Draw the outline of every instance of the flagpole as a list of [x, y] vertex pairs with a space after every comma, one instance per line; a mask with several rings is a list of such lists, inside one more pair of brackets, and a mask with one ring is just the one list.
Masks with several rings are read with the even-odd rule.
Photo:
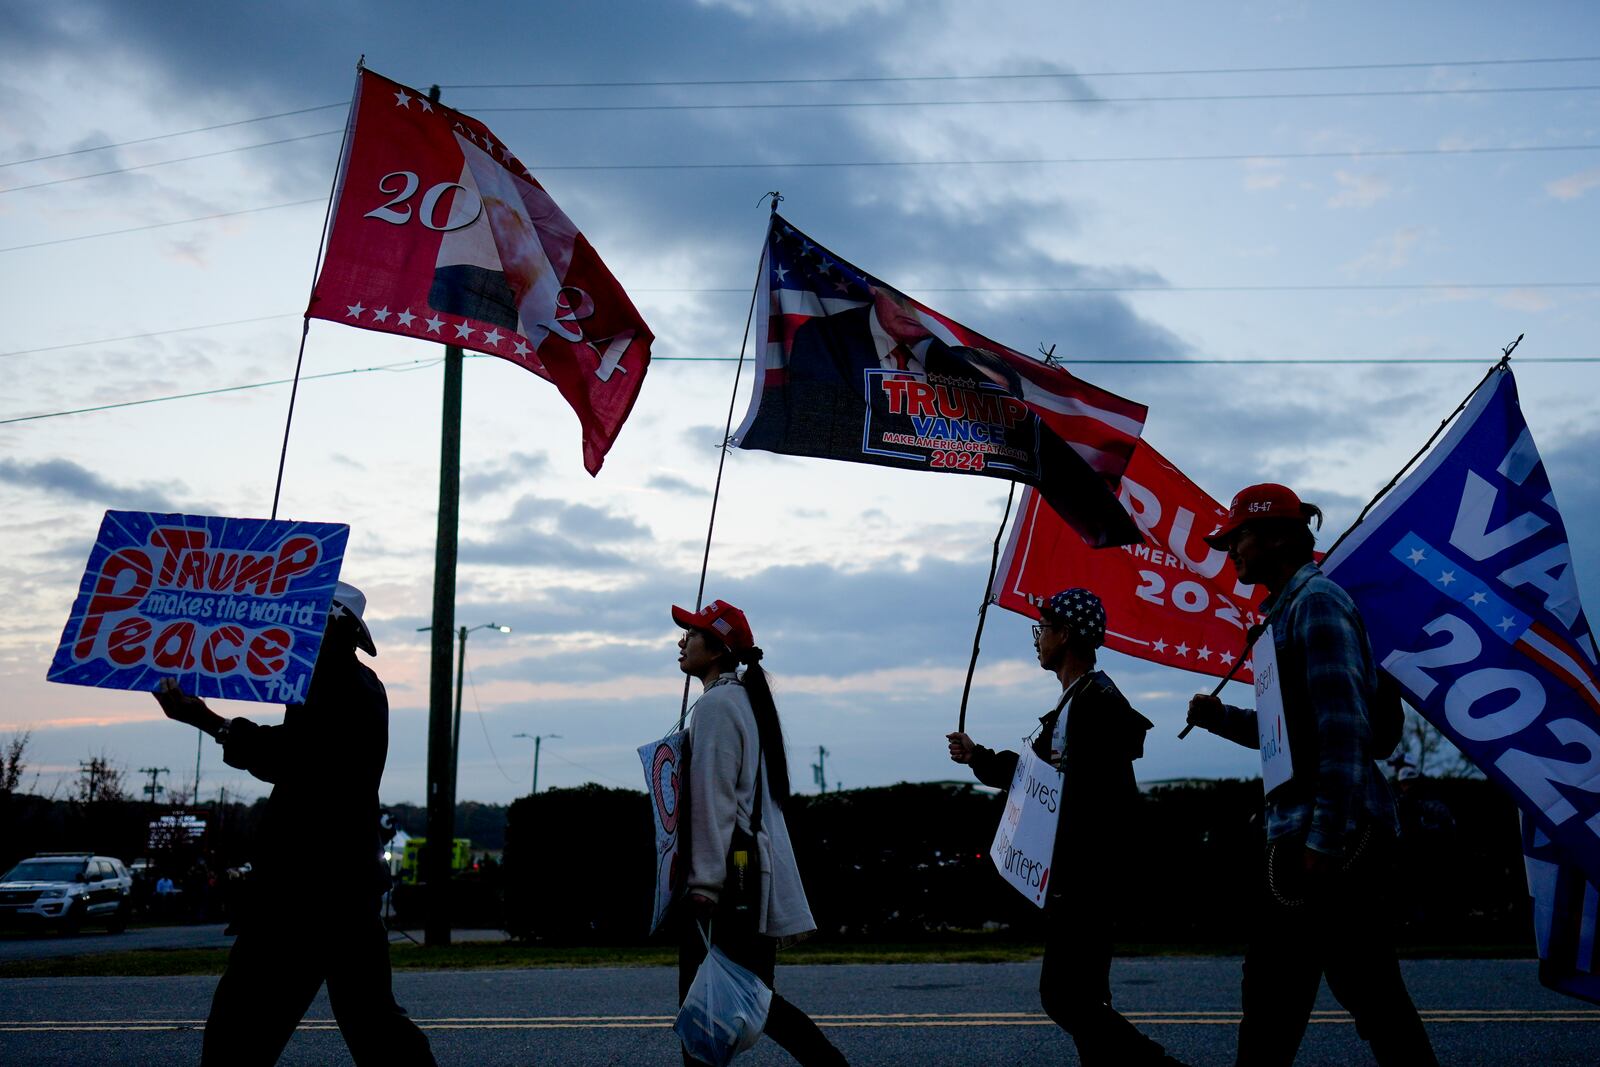
[[[354, 126], [356, 101], [360, 98], [358, 92], [352, 96], [352, 104], [345, 129], [330, 191], [308, 296], [308, 313], [303, 319], [302, 335], [300, 339], [277, 472], [270, 518], [275, 520], [278, 512], [290, 432], [309, 329], [309, 304], [314, 296], [317, 277], [321, 267], [329, 229], [329, 224], [351, 132]], [[357, 70], [359, 90], [360, 75], [364, 67], [364, 55], [358, 61]]]
[[[1445, 417], [1422, 447], [1365, 506], [1351, 525], [1345, 529], [1324, 554], [1324, 558], [1330, 556], [1348, 536], [1356, 530], [1377, 503], [1390, 492], [1416, 463], [1431, 447], [1448, 426], [1466, 407], [1479, 390], [1500, 370], [1507, 366], [1513, 352], [1523, 338], [1522, 333], [1502, 351], [1502, 356], [1449, 415]], [[1242, 654], [1209, 695], [1216, 698], [1243, 664], [1260, 633], [1259, 629], [1253, 626], [1247, 635], [1247, 643]], [[1181, 740], [1186, 738], [1195, 726], [1192, 722], [1186, 724], [1177, 737]]]
[[1013, 505], [1016, 483], [1011, 481], [1009, 487], [1005, 511], [994, 541], [990, 568], [976, 628], [958, 716], [958, 732], [965, 732], [965, 720], [969, 697], [977, 660], [980, 652], [980, 642], [986, 619], [987, 610], [993, 600], [992, 587], [997, 570], [1000, 547]]
[[[766, 261], [768, 241], [764, 239], [762, 253], [759, 258], [757, 279], [753, 288], [729, 405], [724, 436], [720, 449], [720, 454], [695, 604], [696, 613], [701, 609], [708, 568], [709, 557], [724, 467], [731, 437], [731, 424], [738, 393], [738, 389], [756, 302]], [[686, 674], [677, 729], [682, 731], [687, 715], [690, 679]], [[773, 190], [761, 199], [770, 197], [769, 232], [779, 203], [783, 198], [779, 192]]]

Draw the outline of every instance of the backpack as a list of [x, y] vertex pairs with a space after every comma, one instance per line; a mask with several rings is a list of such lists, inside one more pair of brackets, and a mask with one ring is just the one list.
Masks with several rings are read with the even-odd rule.
[[1405, 712], [1399, 683], [1385, 669], [1377, 668], [1377, 686], [1368, 708], [1369, 725], [1373, 743], [1371, 752], [1374, 758], [1380, 760], [1392, 753], [1399, 745], [1402, 739], [1405, 722]]

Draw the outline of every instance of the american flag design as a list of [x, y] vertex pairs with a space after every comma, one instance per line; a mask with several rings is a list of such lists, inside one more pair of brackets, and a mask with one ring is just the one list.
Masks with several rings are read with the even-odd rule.
[[765, 243], [756, 299], [760, 370], [748, 413], [734, 440], [742, 448], [934, 471], [1007, 478], [1033, 485], [1088, 543], [1099, 545], [1138, 543], [1140, 532], [1115, 500], [1115, 489], [1137, 445], [1147, 408], [1082, 380], [1060, 367], [1022, 355], [933, 310], [841, 258], [774, 213]]

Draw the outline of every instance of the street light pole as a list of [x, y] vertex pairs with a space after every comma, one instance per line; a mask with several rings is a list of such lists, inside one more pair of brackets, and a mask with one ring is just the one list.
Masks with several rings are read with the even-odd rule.
[[537, 787], [539, 760], [542, 739], [561, 739], [562, 735], [529, 735], [525, 733], [519, 733], [512, 736], [519, 738], [532, 738], [535, 742], [535, 752], [533, 762], [533, 773], [531, 795], [537, 793]]
[[[451, 875], [457, 776], [459, 763], [459, 727], [463, 692], [465, 647], [468, 634], [474, 630], [491, 628], [510, 634], [511, 627], [488, 623], [475, 627], [461, 626], [456, 633], [459, 643], [453, 716], [448, 722], [448, 752], [444, 752], [438, 715], [440, 639], [436, 633], [433, 643], [434, 656], [433, 713], [430, 718], [429, 777], [427, 844], [423, 850], [423, 874], [426, 890], [425, 943], [431, 946], [450, 944], [447, 885]], [[448, 637], [443, 640], [443, 660], [448, 671]], [[453, 623], [453, 605], [448, 605], [446, 617]], [[418, 633], [435, 630], [433, 626], [418, 627]], [[457, 382], [456, 408], [459, 414], [459, 386]], [[441, 615], [436, 595], [435, 618]], [[449, 680], [446, 674], [444, 681], [446, 695]]]
[[452, 751], [454, 755], [452, 766], [452, 778], [459, 774], [459, 737], [463, 694], [465, 649], [468, 634], [481, 629], [492, 629], [504, 633], [512, 633], [512, 628], [491, 622], [470, 628], [462, 626], [458, 632], [459, 644], [455, 702], [452, 733]]

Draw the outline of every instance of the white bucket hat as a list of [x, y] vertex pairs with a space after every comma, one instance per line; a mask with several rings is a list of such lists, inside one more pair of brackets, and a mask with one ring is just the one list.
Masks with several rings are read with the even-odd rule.
[[355, 620], [357, 631], [357, 645], [370, 655], [376, 656], [376, 649], [369, 629], [364, 621], [363, 616], [366, 605], [366, 598], [362, 592], [354, 586], [342, 581], [337, 581], [330, 607], [330, 616], [349, 616]]

